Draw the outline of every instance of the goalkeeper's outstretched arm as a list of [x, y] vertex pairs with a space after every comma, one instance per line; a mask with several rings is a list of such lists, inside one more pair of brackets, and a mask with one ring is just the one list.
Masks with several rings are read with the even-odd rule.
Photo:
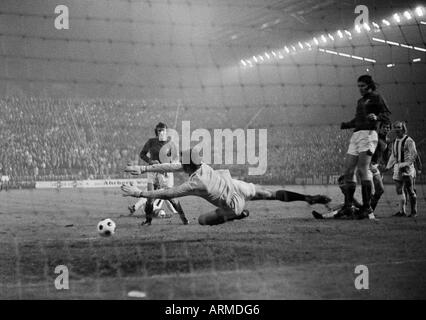
[[197, 195], [196, 188], [194, 184], [188, 181], [178, 186], [168, 189], [164, 189], [149, 191], [143, 191], [136, 187], [127, 185], [122, 185], [121, 189], [124, 193], [123, 196], [129, 196], [136, 197], [141, 198], [139, 197], [154, 199], [163, 199], [167, 200], [175, 198], [182, 197], [190, 195]]
[[162, 164], [155, 164], [146, 166], [132, 165], [128, 165], [124, 170], [124, 171], [133, 175], [138, 175], [142, 174], [146, 172], [160, 172], [158, 173], [176, 172], [183, 171], [183, 167], [181, 163], [164, 163]]

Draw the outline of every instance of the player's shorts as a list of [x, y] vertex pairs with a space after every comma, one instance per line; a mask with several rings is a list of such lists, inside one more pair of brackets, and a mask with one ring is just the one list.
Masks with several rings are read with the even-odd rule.
[[8, 177], [10, 176], [4, 175], [2, 176], [1, 177], [1, 182], [9, 182], [10, 178]]
[[255, 186], [253, 183], [249, 183], [239, 180], [234, 179], [233, 178], [234, 192], [231, 199], [230, 207], [235, 214], [240, 214], [243, 210], [245, 206], [246, 200], [248, 200], [254, 197], [256, 193]]
[[172, 188], [174, 185], [174, 178], [173, 173], [165, 173], [147, 172], [147, 182], [152, 184], [157, 187], [155, 188], [157, 189]]
[[401, 168], [396, 164], [394, 166], [393, 180], [400, 181], [404, 180], [403, 179], [403, 177], [408, 177], [415, 178], [415, 174], [416, 176], [414, 165], [412, 165]]
[[350, 144], [347, 153], [351, 155], [358, 156], [361, 152], [365, 152], [370, 151], [372, 156], [375, 152], [378, 142], [378, 136], [376, 130], [359, 130], [361, 131], [354, 132], [350, 140]]

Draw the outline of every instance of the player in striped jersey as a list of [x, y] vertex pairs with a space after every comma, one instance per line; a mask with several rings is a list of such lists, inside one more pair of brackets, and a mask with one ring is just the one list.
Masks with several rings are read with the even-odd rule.
[[393, 129], [396, 134], [396, 138], [391, 147], [392, 151], [386, 168], [389, 169], [393, 168], [393, 177], [396, 187], [396, 192], [400, 198], [399, 205], [399, 210], [394, 216], [406, 216], [406, 197], [403, 191], [404, 187], [407, 191], [411, 205], [411, 212], [409, 217], [415, 217], [417, 214], [417, 199], [414, 187], [415, 169], [414, 164], [417, 158], [418, 154], [416, 149], [416, 145], [413, 139], [407, 135], [407, 128], [405, 123], [401, 121], [396, 121], [393, 125]]
[[286, 202], [295, 201], [304, 201], [310, 204], [327, 204], [332, 200], [328, 197], [323, 195], [306, 195], [284, 190], [280, 190], [274, 191], [252, 183], [247, 183], [240, 180], [233, 179], [230, 174], [222, 174], [201, 161], [200, 152], [188, 150], [182, 153], [181, 159], [181, 163], [172, 163], [156, 164], [148, 166], [127, 166], [125, 171], [135, 175], [141, 174], [145, 172], [168, 172], [185, 171], [189, 176], [189, 180], [179, 186], [165, 190], [143, 191], [134, 186], [124, 185], [121, 188], [124, 193], [123, 196], [141, 197], [150, 199], [155, 198], [164, 199], [168, 199], [187, 196], [198, 196], [203, 198], [218, 208], [215, 211], [200, 215], [198, 220], [201, 225], [217, 225], [231, 220], [242, 219], [248, 216], [249, 212], [245, 208], [246, 201], [251, 200], [277, 200]]

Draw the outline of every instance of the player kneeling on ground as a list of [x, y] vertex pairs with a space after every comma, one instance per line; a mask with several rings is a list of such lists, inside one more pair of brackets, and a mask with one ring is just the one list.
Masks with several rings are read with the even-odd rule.
[[142, 191], [134, 186], [123, 185], [121, 188], [124, 193], [123, 196], [166, 199], [188, 196], [198, 196], [203, 198], [214, 205], [218, 208], [212, 212], [200, 215], [198, 220], [201, 225], [215, 225], [234, 220], [246, 218], [249, 214], [248, 210], [244, 209], [246, 201], [251, 200], [277, 200], [286, 202], [297, 201], [304, 201], [310, 204], [327, 204], [332, 200], [328, 197], [323, 195], [306, 195], [284, 190], [279, 190], [275, 191], [267, 189], [262, 186], [234, 179], [228, 174], [221, 174], [202, 162], [199, 153], [196, 149], [191, 149], [182, 153], [181, 158], [181, 163], [170, 163], [158, 164], [147, 166], [127, 166], [125, 171], [134, 175], [138, 175], [146, 172], [168, 172], [185, 171], [189, 176], [189, 180], [179, 186], [164, 190]]

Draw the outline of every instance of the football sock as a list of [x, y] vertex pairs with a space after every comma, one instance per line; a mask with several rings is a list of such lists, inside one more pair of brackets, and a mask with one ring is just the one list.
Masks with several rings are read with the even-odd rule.
[[305, 195], [294, 192], [283, 190], [278, 190], [277, 192], [276, 190], [275, 196], [276, 200], [285, 201], [283, 202], [300, 201], [304, 201], [306, 200], [306, 196]]
[[151, 222], [154, 214], [154, 205], [153, 201], [147, 201], [145, 207], [146, 221]]
[[373, 187], [372, 181], [368, 180], [364, 180], [362, 181], [361, 182], [361, 190], [363, 203], [363, 207], [366, 208], [371, 208], [372, 189]]
[[345, 185], [342, 188], [342, 192], [344, 193], [345, 203], [345, 207], [351, 207], [354, 202], [354, 196], [356, 188], [356, 183], [353, 181], [346, 181]]
[[417, 214], [417, 203], [416, 194], [414, 194], [410, 196], [411, 212], [411, 214]]
[[375, 210], [379, 201], [381, 197], [381, 194], [377, 194], [375, 193], [372, 198], [371, 201], [371, 206], [373, 210]]

